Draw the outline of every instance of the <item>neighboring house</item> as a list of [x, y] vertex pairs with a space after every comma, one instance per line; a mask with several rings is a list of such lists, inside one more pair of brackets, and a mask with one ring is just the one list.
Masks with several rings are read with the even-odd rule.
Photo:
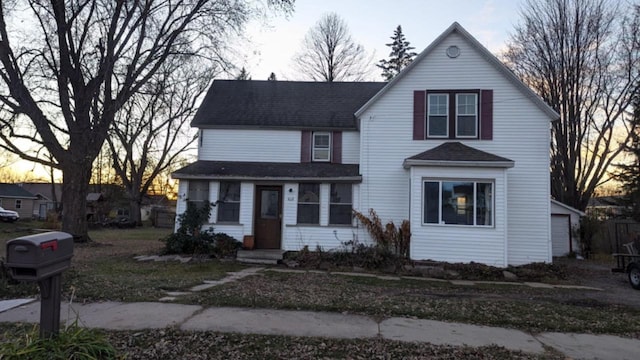
[[21, 219], [31, 220], [34, 206], [34, 202], [38, 199], [35, 195], [19, 186], [15, 184], [0, 183], [0, 206], [7, 210], [17, 211]]
[[61, 201], [62, 189], [62, 184], [40, 183], [22, 183], [18, 185], [33, 194], [38, 198], [34, 201], [33, 212], [33, 218], [41, 220], [45, 220], [49, 211], [54, 210], [58, 207]]
[[197, 204], [206, 200], [215, 203], [208, 226], [235, 237], [254, 236], [256, 248], [298, 250], [304, 247], [330, 249], [352, 240], [370, 241], [368, 234], [352, 217], [352, 208], [366, 214], [372, 207], [384, 222], [392, 220], [399, 225], [404, 218], [411, 220], [410, 258], [454, 262], [478, 262], [498, 266], [552, 261], [549, 179], [549, 122], [558, 118], [557, 114], [516, 78], [504, 65], [458, 24], [454, 23], [390, 83], [339, 83], [264, 81], [214, 81], [192, 123], [200, 130], [198, 161], [175, 172], [172, 176], [180, 180], [177, 214], [184, 212], [188, 202]]
[[580, 253], [578, 230], [580, 226], [580, 219], [585, 213], [572, 207], [553, 199], [551, 201], [551, 226], [552, 256], [564, 256], [570, 253]]
[[616, 218], [623, 218], [627, 216], [629, 208], [625, 201], [624, 196], [620, 195], [608, 196], [594, 197], [590, 198], [585, 212], [587, 215], [600, 220], [606, 220]]

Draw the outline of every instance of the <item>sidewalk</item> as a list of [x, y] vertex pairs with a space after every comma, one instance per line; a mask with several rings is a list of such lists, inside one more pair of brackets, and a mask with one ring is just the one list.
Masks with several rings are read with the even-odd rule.
[[[62, 303], [61, 308], [61, 319], [63, 323], [77, 321], [82, 326], [115, 330], [159, 329], [171, 326], [187, 331], [210, 331], [258, 334], [342, 338], [346, 339], [380, 337], [386, 339], [413, 342], [423, 342], [437, 345], [470, 346], [477, 347], [495, 344], [511, 350], [540, 354], [545, 352], [544, 346], [549, 346], [574, 359], [637, 359], [640, 348], [640, 340], [607, 335], [544, 333], [532, 335], [519, 330], [417, 319], [394, 317], [377, 321], [367, 316], [336, 313], [219, 307], [204, 308], [200, 306], [155, 302], [134, 303], [102, 302], [101, 303], [77, 304]], [[40, 305], [38, 301], [0, 300], [0, 322], [39, 322]]]

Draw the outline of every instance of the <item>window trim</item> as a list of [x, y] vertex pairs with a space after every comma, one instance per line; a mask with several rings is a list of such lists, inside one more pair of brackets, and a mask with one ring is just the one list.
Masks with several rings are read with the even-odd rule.
[[[242, 198], [242, 183], [238, 181], [220, 181], [218, 184], [218, 198], [216, 202], [217, 209], [216, 214], [216, 223], [236, 224], [240, 224], [240, 215], [241, 209], [240, 209]], [[239, 186], [239, 193], [240, 199], [238, 200], [223, 201], [221, 197], [222, 185], [224, 183], [237, 183]], [[220, 220], [220, 215], [221, 213], [220, 209], [220, 205], [225, 203], [234, 204], [238, 204], [238, 215], [236, 220]]]
[[[455, 138], [468, 139], [477, 139], [479, 134], [479, 107], [480, 107], [479, 100], [479, 93], [475, 92], [456, 92], [455, 95]], [[473, 95], [475, 98], [475, 114], [458, 114], [459, 95]], [[471, 116], [471, 115], [475, 116], [475, 135], [459, 135], [459, 130], [458, 121], [460, 116]]]
[[[352, 183], [329, 183], [329, 196], [328, 217], [327, 221], [329, 226], [352, 226], [354, 218], [353, 214], [351, 214], [351, 219], [349, 223], [331, 223], [331, 209], [332, 205], [350, 205], [352, 211], [353, 209], [353, 202], [354, 192]], [[350, 202], [346, 203], [341, 202], [339, 203], [333, 202], [331, 197], [332, 189], [333, 185], [346, 185], [350, 186], [351, 191]]]
[[[480, 132], [482, 108], [481, 110], [481, 89], [429, 89], [425, 91], [426, 102], [425, 100], [424, 119], [424, 128], [425, 140], [432, 139], [438, 140], [441, 139], [450, 139], [481, 140]], [[476, 101], [475, 130], [475, 136], [458, 136], [457, 123], [458, 115], [457, 111], [458, 95], [462, 95], [465, 94], [475, 94]], [[437, 135], [433, 136], [429, 134], [429, 100], [430, 95], [447, 95], [448, 106], [447, 109], [447, 136]]]
[[[442, 138], [444, 139], [449, 138], [450, 108], [450, 96], [449, 92], [427, 92], [426, 113], [426, 138]], [[446, 114], [444, 115], [446, 119], [446, 135], [430, 135], [430, 112], [431, 106], [430, 108], [431, 99], [430, 99], [432, 95], [436, 96], [440, 96], [442, 95], [446, 96]], [[443, 116], [442, 114], [432, 115], [435, 116]]]
[[[452, 227], [475, 228], [483, 228], [488, 229], [495, 228], [496, 216], [495, 218], [496, 208], [496, 179], [480, 178], [422, 178], [421, 199], [421, 226], [439, 226]], [[443, 222], [442, 217], [442, 195], [443, 183], [446, 182], [468, 182], [473, 183], [474, 204], [473, 205], [473, 218], [474, 224], [470, 225], [464, 224], [448, 224]], [[480, 225], [476, 224], [477, 220], [477, 192], [478, 184], [490, 184], [492, 197], [491, 202], [491, 225]], [[426, 217], [425, 207], [426, 201], [426, 196], [425, 187], [427, 182], [438, 183], [438, 223], [426, 223]]]
[[[321, 198], [320, 194], [321, 190], [321, 183], [302, 183], [298, 185], [298, 199], [296, 207], [297, 212], [296, 215], [296, 225], [320, 225], [320, 221], [321, 215], [320, 217], [321, 205]], [[300, 204], [305, 205], [317, 205], [318, 209], [318, 221], [309, 223], [304, 222], [300, 222]], [[300, 189], [302, 184], [312, 184], [317, 186], [317, 190], [318, 200], [317, 202], [301, 202]]]
[[[331, 132], [326, 132], [323, 131], [319, 132], [313, 132], [311, 142], [311, 156], [313, 162], [331, 162], [332, 142], [332, 136]], [[329, 141], [326, 147], [327, 153], [327, 157], [325, 160], [324, 158], [320, 159], [316, 158], [316, 136], [327, 136]], [[325, 150], [325, 147], [318, 147], [319, 150]]]
[[15, 207], [13, 207], [17, 210], [22, 208], [22, 199], [16, 199], [15, 202]]

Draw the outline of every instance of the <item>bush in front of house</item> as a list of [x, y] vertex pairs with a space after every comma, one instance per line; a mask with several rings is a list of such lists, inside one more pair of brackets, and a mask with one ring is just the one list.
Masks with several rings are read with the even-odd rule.
[[210, 216], [212, 205], [206, 200], [203, 205], [196, 205], [192, 203], [188, 203], [186, 211], [178, 217], [180, 226], [176, 232], [170, 235], [165, 240], [165, 247], [162, 254], [196, 254], [211, 255], [222, 258], [225, 257], [235, 256], [237, 250], [241, 247], [241, 243], [234, 238], [224, 233], [215, 233], [212, 227], [205, 230], [201, 229], [208, 220]]

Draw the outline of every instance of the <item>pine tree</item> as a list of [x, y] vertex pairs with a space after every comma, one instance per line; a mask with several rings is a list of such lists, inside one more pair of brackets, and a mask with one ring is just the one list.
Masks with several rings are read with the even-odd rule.
[[243, 66], [239, 74], [236, 78], [236, 80], [251, 80], [251, 75], [250, 77], [249, 71], [248, 73], [244, 67]]
[[630, 121], [630, 125], [632, 129], [631, 140], [628, 144], [624, 145], [624, 151], [632, 158], [628, 163], [617, 165], [620, 170], [614, 177], [623, 183], [622, 188], [625, 192], [624, 201], [628, 207], [630, 216], [637, 221], [640, 221], [640, 84], [638, 84], [632, 105], [633, 109], [632, 117]]
[[417, 54], [411, 51], [416, 48], [410, 46], [410, 42], [406, 41], [400, 25], [394, 30], [394, 35], [390, 38], [394, 41], [384, 45], [391, 47], [392, 50], [389, 55], [389, 59], [382, 59], [376, 66], [382, 69], [382, 75], [387, 82], [394, 77], [403, 69], [411, 63]]
[[267, 80], [270, 81], [277, 81], [277, 80], [276, 76], [274, 72], [272, 72], [268, 78]]

